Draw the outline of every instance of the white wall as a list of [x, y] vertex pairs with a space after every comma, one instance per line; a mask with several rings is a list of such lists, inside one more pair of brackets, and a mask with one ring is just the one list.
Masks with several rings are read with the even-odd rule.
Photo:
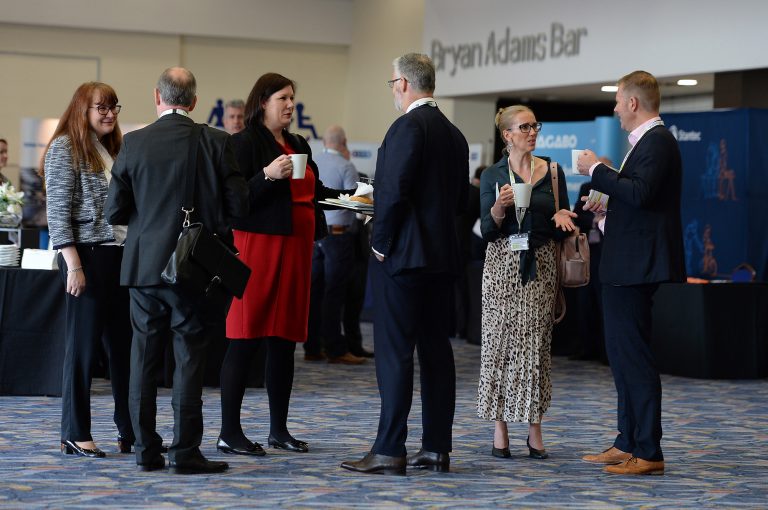
[[[768, 3], [763, 0], [741, 0], [734, 2], [715, 0], [646, 0], [641, 3], [611, 0], [552, 0], [536, 3], [506, 0], [485, 0], [479, 3], [460, 0], [426, 0], [423, 43], [426, 52], [432, 54], [437, 66], [445, 65], [437, 74], [446, 95], [465, 95], [615, 81], [619, 77], [634, 69], [644, 69], [659, 77], [691, 73], [700, 73], [768, 67], [768, 55], [766, 51], [765, 22], [768, 17]], [[522, 47], [535, 38], [534, 51], [523, 53], [531, 57], [503, 63], [489, 59], [488, 43], [492, 33], [497, 46], [509, 30], [510, 41], [522, 41]], [[553, 36], [552, 25], [564, 26], [564, 36]]]

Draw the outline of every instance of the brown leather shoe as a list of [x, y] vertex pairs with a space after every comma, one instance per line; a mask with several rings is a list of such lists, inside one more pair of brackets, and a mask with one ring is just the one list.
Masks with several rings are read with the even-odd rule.
[[419, 469], [425, 469], [440, 472], [449, 472], [450, 462], [449, 453], [432, 452], [422, 449], [417, 452], [417, 453], [406, 458], [407, 466]]
[[321, 353], [316, 354], [310, 353], [305, 353], [304, 356], [304, 360], [313, 362], [316, 361], [322, 361], [326, 360], [326, 358], [325, 354]]
[[328, 363], [335, 364], [357, 365], [362, 364], [366, 362], [365, 358], [358, 357], [348, 352], [343, 355], [336, 357], [328, 357]]
[[341, 464], [342, 468], [361, 473], [372, 474], [405, 475], [406, 471], [406, 457], [394, 457], [369, 453], [365, 457], [358, 461], [346, 461]]
[[592, 454], [583, 456], [582, 459], [587, 462], [596, 464], [613, 465], [625, 462], [632, 457], [631, 453], [624, 452], [615, 447], [611, 447], [599, 454]]
[[665, 466], [664, 461], [648, 461], [636, 457], [632, 457], [619, 465], [610, 465], [605, 467], [604, 470], [606, 473], [626, 475], [663, 475]]

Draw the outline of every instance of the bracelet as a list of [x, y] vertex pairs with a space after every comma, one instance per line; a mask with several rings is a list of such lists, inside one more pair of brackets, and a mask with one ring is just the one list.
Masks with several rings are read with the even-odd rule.
[[499, 216], [494, 215], [491, 207], [490, 212], [491, 217], [497, 220], [503, 220], [506, 216], [506, 214], [503, 214], [505, 215], [499, 217]]
[[267, 171], [266, 173], [266, 168], [263, 169], [264, 173], [264, 176], [265, 180], [274, 181], [276, 180], [268, 176]]
[[71, 274], [83, 270], [82, 266], [78, 267], [70, 269], [67, 270], [67, 274]]

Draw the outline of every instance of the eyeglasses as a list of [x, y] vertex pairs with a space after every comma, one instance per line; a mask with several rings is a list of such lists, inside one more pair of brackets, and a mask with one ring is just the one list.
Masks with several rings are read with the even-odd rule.
[[113, 106], [99, 105], [92, 107], [88, 107], [91, 108], [96, 109], [99, 114], [105, 117], [110, 110], [114, 115], [119, 114], [121, 110], [122, 106], [118, 104]]
[[[524, 123], [517, 126], [519, 130], [523, 133], [529, 133], [532, 129], [536, 132], [540, 132], [542, 125], [540, 121], [535, 123]], [[514, 129], [514, 125], [512, 128], [508, 128], [507, 130], [511, 130]]]
[[394, 84], [398, 81], [403, 80], [405, 79], [402, 77], [399, 78], [385, 81], [387, 82], [386, 83], [389, 88], [393, 88]]

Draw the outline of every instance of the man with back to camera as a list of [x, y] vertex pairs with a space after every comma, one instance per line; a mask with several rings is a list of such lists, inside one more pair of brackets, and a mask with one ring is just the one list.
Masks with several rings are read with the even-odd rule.
[[[121, 271], [121, 285], [130, 286], [131, 318], [133, 330], [129, 401], [132, 423], [136, 437], [135, 447], [137, 463], [144, 472], [162, 469], [166, 461], [160, 452], [161, 440], [156, 431], [156, 404], [157, 390], [155, 375], [163, 363], [166, 338], [172, 335], [175, 366], [173, 380], [174, 440], [168, 450], [170, 469], [181, 474], [222, 472], [228, 468], [227, 463], [208, 461], [199, 450], [203, 433], [202, 392], [205, 353], [209, 338], [208, 328], [222, 320], [229, 302], [221, 290], [203, 299], [180, 293], [163, 283], [160, 276], [176, 244], [184, 216], [181, 210], [187, 171], [197, 169], [192, 221], [200, 222], [226, 242], [233, 244], [228, 218], [243, 216], [248, 212], [248, 186], [241, 175], [227, 134], [217, 129], [195, 124], [188, 116], [197, 103], [195, 78], [190, 71], [175, 66], [163, 72], [154, 91], [158, 120], [148, 126], [127, 134], [114, 165], [105, 214], [111, 224], [128, 224], [128, 229]], [[196, 162], [187, 162], [193, 129], [203, 127], [199, 139]]]
[[[604, 469], [607, 473], [635, 475], [663, 474], [665, 465], [660, 443], [662, 435], [661, 418], [661, 383], [651, 349], [651, 311], [654, 294], [661, 282], [677, 282], [685, 280], [685, 269], [680, 209], [682, 185], [682, 163], [677, 141], [665, 127], [659, 116], [660, 92], [655, 76], [643, 71], [635, 71], [621, 78], [618, 83], [615, 111], [628, 134], [631, 148], [618, 171], [599, 162], [594, 152], [587, 150], [579, 156], [577, 168], [582, 175], [591, 175], [593, 189], [610, 195], [603, 226], [604, 234], [600, 266], [600, 277], [603, 287], [604, 329], [606, 348], [618, 395], [618, 434], [612, 447], [599, 454], [583, 456], [586, 462], [607, 465]], [[584, 209], [596, 209], [588, 203]]]
[[[407, 466], [448, 472], [455, 404], [455, 367], [446, 318], [451, 309], [451, 290], [458, 267], [459, 251], [455, 223], [467, 202], [468, 145], [463, 135], [440, 111], [432, 96], [435, 86], [435, 67], [427, 55], [411, 53], [394, 60], [392, 79], [386, 83], [392, 88], [396, 110], [404, 112], [390, 127], [378, 152], [374, 198], [374, 220], [372, 248], [377, 261], [371, 261], [372, 285], [374, 296], [374, 339], [377, 380], [381, 399], [381, 408], [377, 438], [370, 452], [362, 460], [343, 462], [342, 468], [363, 473], [404, 474]], [[418, 349], [421, 383], [423, 437], [421, 451], [406, 458], [407, 421], [411, 406], [413, 389], [413, 348]]]
[[230, 134], [234, 134], [241, 131], [245, 128], [244, 117], [245, 103], [239, 99], [229, 100], [225, 105], [223, 117], [223, 126], [225, 131]]
[[[364, 363], [365, 359], [350, 352], [347, 341], [341, 330], [342, 313], [349, 279], [354, 267], [355, 233], [354, 229], [357, 225], [354, 211], [340, 209], [324, 211], [328, 228], [328, 236], [315, 242], [313, 250], [309, 329], [308, 339], [304, 346], [306, 361], [318, 361], [327, 358], [329, 363], [356, 365]], [[359, 176], [355, 167], [343, 154], [348, 153], [345, 131], [339, 125], [332, 125], [327, 128], [323, 136], [324, 150], [313, 157], [319, 169], [321, 179], [325, 186], [336, 189], [354, 189]], [[325, 355], [320, 351], [324, 345]]]

